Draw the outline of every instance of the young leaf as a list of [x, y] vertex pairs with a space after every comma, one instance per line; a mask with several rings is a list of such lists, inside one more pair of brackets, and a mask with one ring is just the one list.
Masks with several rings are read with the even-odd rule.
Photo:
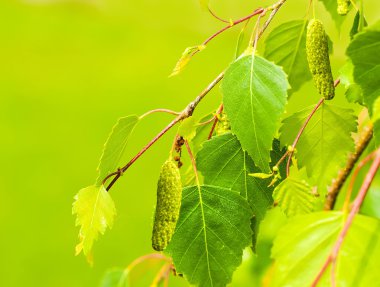
[[112, 227], [116, 213], [116, 209], [113, 201], [109, 194], [105, 189], [104, 186], [96, 186], [94, 185], [81, 189], [75, 197], [72, 209], [73, 214], [77, 214], [76, 222], [76, 226], [80, 226], [79, 237], [80, 241], [76, 248], [76, 253], [77, 255], [82, 251], [91, 262], [91, 252], [93, 244], [97, 239], [99, 234], [104, 234], [107, 227], [112, 229]]
[[240, 58], [227, 69], [221, 88], [222, 88], [225, 111], [230, 121], [232, 131], [237, 137], [242, 145], [243, 149], [247, 151], [262, 172], [269, 173], [270, 152], [273, 139], [277, 131], [278, 126], [278, 122], [284, 111], [287, 100], [287, 94], [288, 84], [286, 75], [281, 68], [259, 56], [250, 55]]
[[[300, 138], [296, 148], [297, 152], [296, 155], [298, 164], [300, 168], [305, 166], [307, 170], [308, 176], [314, 178], [322, 190], [318, 191], [323, 195], [329, 182], [337, 173], [340, 167], [344, 165], [348, 155], [354, 148], [354, 143], [351, 134], [356, 132], [356, 118], [351, 110], [323, 103], [313, 116]], [[283, 125], [280, 130], [280, 140], [283, 145], [291, 145], [296, 137], [299, 130], [314, 107], [312, 106], [294, 114], [283, 121]]]
[[335, 23], [338, 30], [340, 30], [341, 26], [344, 21], [345, 17], [341, 15], [338, 14], [337, 9], [338, 9], [337, 0], [318, 0], [323, 3], [326, 9], [330, 14]]
[[188, 141], [190, 141], [195, 137], [196, 133], [196, 123], [194, 117], [193, 118], [192, 116], [187, 118], [182, 121], [180, 126], [178, 130], [178, 134]]
[[306, 20], [295, 20], [293, 21], [286, 22], [276, 27], [268, 36], [265, 42], [265, 51], [264, 55], [266, 59], [273, 61], [278, 65], [283, 67], [284, 71], [287, 73], [289, 82], [291, 87], [291, 92], [295, 92], [307, 81], [311, 79], [311, 74], [310, 74], [306, 57], [306, 29], [308, 21]]
[[[347, 216], [341, 212], [318, 212], [296, 217], [288, 222], [278, 234], [272, 249], [272, 256], [276, 260], [273, 272], [274, 276], [271, 286], [280, 287], [286, 286], [299, 287], [310, 286], [325, 262], [330, 253]], [[343, 242], [337, 261], [336, 270], [336, 286], [351, 286], [360, 287], [373, 286], [380, 282], [380, 275], [378, 271], [378, 259], [380, 255], [380, 224], [379, 220], [361, 215], [357, 215]], [[318, 286], [331, 286], [331, 268], [327, 269]]]
[[117, 169], [120, 159], [125, 149], [128, 140], [139, 119], [136, 115], [131, 115], [126, 117], [120, 118], [117, 123], [113, 128], [111, 133], [108, 138], [105, 144], [98, 168], [98, 177], [96, 181], [96, 185], [101, 185], [103, 179], [109, 174], [113, 172]]
[[[367, 26], [368, 26], [367, 22], [364, 17], [361, 20], [362, 15], [359, 11], [355, 15], [352, 27], [350, 31], [350, 35], [351, 41], [355, 35], [359, 32], [361, 32], [363, 28]], [[360, 26], [361, 21], [363, 22], [363, 27]]]
[[[267, 210], [273, 203], [272, 196], [273, 187], [267, 187], [272, 179], [260, 179], [247, 175], [250, 173], [259, 173], [260, 171], [254, 164], [248, 153], [243, 151], [240, 143], [234, 134], [228, 133], [223, 135], [215, 137], [204, 143], [203, 148], [197, 153], [197, 165], [198, 169], [203, 175], [205, 184], [213, 185], [222, 187], [237, 191], [250, 203], [254, 220], [252, 227], [254, 232], [253, 247], [255, 247], [255, 239], [258, 233], [259, 225], [261, 221], [264, 217]], [[273, 144], [272, 163], [275, 164], [285, 151], [281, 152], [277, 139]], [[279, 171], [282, 172], [282, 166]]]
[[184, 52], [182, 53], [181, 57], [176, 64], [175, 68], [174, 68], [172, 73], [171, 73], [170, 77], [177, 75], [182, 71], [191, 59], [194, 54], [201, 51], [206, 48], [206, 46], [200, 45], [198, 46], [194, 46], [186, 48]]
[[224, 188], [213, 186], [205, 185], [187, 187], [183, 189], [183, 196], [179, 220], [177, 224], [176, 230], [166, 250], [166, 252], [172, 256], [174, 264], [178, 273], [182, 273], [190, 283], [201, 287], [224, 286], [231, 281], [234, 270], [241, 264], [243, 251], [250, 243], [252, 233], [250, 227], [251, 211], [246, 201], [236, 192]]
[[275, 189], [273, 193], [273, 198], [288, 217], [291, 217], [297, 215], [310, 213], [313, 209], [316, 198], [312, 193], [312, 188], [305, 181], [290, 177], [288, 177], [278, 185]]
[[113, 270], [108, 270], [104, 276], [100, 285], [100, 287], [127, 287], [129, 286], [127, 278], [128, 274], [127, 270], [119, 269], [111, 269]]
[[[380, 22], [377, 23], [369, 27], [362, 32], [356, 35], [354, 39], [350, 44], [346, 52], [348, 56], [351, 60], [354, 66], [354, 79], [357, 84], [359, 84], [363, 92], [364, 104], [368, 109], [371, 117], [373, 117], [373, 105], [376, 99], [380, 97], [380, 77], [376, 76], [380, 73], [380, 59], [379, 55], [380, 47]], [[376, 124], [374, 128], [375, 137], [379, 140], [380, 136], [380, 125]]]

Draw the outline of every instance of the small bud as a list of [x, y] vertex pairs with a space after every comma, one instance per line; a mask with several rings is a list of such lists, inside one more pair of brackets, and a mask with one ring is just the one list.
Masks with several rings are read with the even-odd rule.
[[215, 130], [216, 134], [217, 135], [221, 135], [226, 133], [230, 131], [231, 129], [230, 123], [228, 119], [226, 114], [223, 111], [218, 117], [218, 122]]
[[278, 172], [279, 170], [278, 166], [274, 166], [272, 170], [274, 171], [272, 172]]
[[309, 64], [309, 68], [314, 80], [315, 85], [318, 90], [320, 95], [324, 97], [327, 101], [333, 98], [335, 94], [334, 80], [332, 75], [329, 57], [328, 44], [328, 39], [326, 34], [322, 23], [318, 20], [312, 19], [309, 23], [307, 29], [306, 44], [307, 60]]
[[170, 241], [175, 229], [179, 214], [181, 204], [182, 190], [182, 186], [179, 169], [173, 160], [168, 160], [162, 165], [157, 187], [157, 201], [154, 220], [152, 239], [152, 245], [153, 249], [160, 251], [164, 250]]

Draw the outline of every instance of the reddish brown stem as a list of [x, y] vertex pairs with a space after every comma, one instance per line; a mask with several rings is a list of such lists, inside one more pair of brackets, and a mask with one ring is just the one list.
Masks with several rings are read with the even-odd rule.
[[225, 20], [220, 17], [214, 13], [210, 7], [208, 7], [208, 10], [211, 15], [218, 20], [225, 23], [230, 23], [230, 21]]
[[189, 104], [186, 107], [173, 121], [160, 132], [144, 147], [124, 166], [116, 171], [106, 176], [103, 180], [103, 186], [109, 178], [114, 177], [106, 189], [108, 191], [130, 166], [142, 155], [158, 140], [168, 131], [179, 122], [191, 116], [197, 106], [204, 97], [219, 83], [224, 76], [224, 72], [222, 72], [202, 91], [200, 95], [199, 95]]
[[202, 45], [206, 45], [212, 40], [220, 34], [234, 26], [243, 22], [250, 19], [255, 16], [262, 13], [265, 10], [262, 8], [258, 8], [252, 13], [238, 20], [231, 22], [232, 23], [228, 25], [223, 28], [212, 35], [203, 42]]
[[348, 231], [352, 224], [355, 216], [358, 212], [362, 204], [371, 184], [380, 165], [380, 148], [376, 152], [376, 156], [371, 166], [369, 171], [366, 176], [360, 189], [357, 196], [354, 201], [350, 212], [344, 225], [340, 233], [330, 254], [326, 260], [317, 276], [310, 286], [314, 287], [318, 284], [324, 273], [327, 269], [331, 262], [335, 261], [339, 253], [342, 244], [346, 236]]
[[294, 153], [294, 150], [301, 136], [309, 122], [315, 113], [318, 109], [323, 103], [324, 102], [324, 98], [321, 98], [317, 104], [307, 118], [299, 131], [292, 145], [292, 150], [289, 151], [289, 155], [286, 167], [286, 172], [288, 177], [289, 176], [290, 164], [292, 157]]
[[219, 120], [218, 116], [222, 113], [224, 107], [223, 104], [221, 104], [218, 109], [214, 117], [214, 121], [208, 136], [208, 140], [211, 139], [212, 136], [217, 124]]
[[174, 115], [178, 115], [176, 116], [180, 115], [180, 112], [176, 112], [168, 109], [155, 109], [150, 111], [149, 111], [144, 114], [143, 115], [139, 117], [141, 119], [151, 114], [160, 112], [165, 113], [171, 114]]

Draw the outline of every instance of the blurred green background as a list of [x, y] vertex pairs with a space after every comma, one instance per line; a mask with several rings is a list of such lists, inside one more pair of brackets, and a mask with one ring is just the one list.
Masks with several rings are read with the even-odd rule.
[[[168, 108], [179, 111], [190, 101], [221, 71], [233, 60], [236, 41], [240, 28], [233, 28], [214, 41], [194, 59], [182, 74], [172, 79], [168, 76], [185, 47], [196, 45], [223, 26], [200, 8], [197, 0], [168, 1], [164, 0], [29, 0], [19, 1], [1, 0], [0, 5], [0, 182], [0, 286], [33, 286], [76, 287], [97, 286], [106, 270], [113, 266], [125, 267], [135, 258], [151, 252], [150, 240], [156, 181], [161, 163], [166, 159], [174, 131], [158, 143], [126, 173], [111, 192], [119, 212], [114, 227], [95, 243], [95, 265], [91, 269], [83, 256], [74, 257], [78, 230], [74, 225], [74, 217], [70, 214], [74, 194], [81, 188], [92, 184], [96, 177], [96, 169], [103, 145], [113, 125], [119, 117], [135, 113], [139, 115], [153, 108]], [[316, 15], [326, 23], [328, 32], [334, 41], [333, 68], [335, 75], [345, 60], [344, 48], [348, 41], [348, 34], [354, 14], [350, 13], [339, 34], [329, 15], [318, 2]], [[132, 156], [171, 119], [170, 115], [156, 114], [147, 118], [138, 126], [126, 152], [123, 162]], [[222, 17], [236, 19], [248, 14], [255, 8], [269, 5], [275, 1], [229, 0], [211, 1], [212, 6]], [[281, 22], [304, 17], [308, 0], [289, 0], [272, 23], [272, 28]], [[315, 102], [318, 98], [310, 83], [292, 97], [288, 112]], [[216, 88], [200, 105], [195, 115], [201, 116], [217, 107], [221, 98]], [[251, 286], [250, 265], [246, 265], [235, 275], [233, 286]], [[366, 1], [367, 21], [372, 24], [376, 19], [377, 0]], [[339, 90], [338, 101], [344, 102], [342, 86]], [[176, 280], [174, 286], [187, 286], [183, 280]]]

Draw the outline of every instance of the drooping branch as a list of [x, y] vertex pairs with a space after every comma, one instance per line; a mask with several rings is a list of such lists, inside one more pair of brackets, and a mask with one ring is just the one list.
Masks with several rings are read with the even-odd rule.
[[[108, 175], [103, 179], [102, 184], [105, 185], [108, 180], [113, 177], [112, 181], [109, 184], [105, 190], [109, 191], [115, 183], [132, 164], [141, 156], [156, 142], [174, 126], [181, 121], [191, 116], [197, 106], [204, 97], [221, 81], [224, 76], [224, 71], [218, 75], [191, 103], [189, 103], [181, 113], [161, 131], [145, 146], [124, 166], [120, 168], [116, 171]], [[219, 34], [233, 26], [248, 20], [252, 18], [253, 16], [261, 14], [264, 15], [266, 11], [273, 11], [272, 13], [262, 28], [259, 33], [256, 41], [259, 39], [268, 26], [271, 21], [278, 10], [287, 0], [280, 0], [271, 6], [265, 9], [261, 8], [256, 9], [253, 13], [243, 18], [233, 22], [210, 37], [202, 44], [205, 45]]]
[[341, 246], [346, 236], [348, 231], [352, 224], [355, 216], [358, 212], [362, 204], [376, 173], [380, 166], [380, 149], [376, 150], [376, 155], [370, 169], [367, 174], [359, 191], [357, 196], [353, 202], [351, 210], [343, 227], [337, 239], [331, 252], [311, 286], [316, 287], [323, 275], [325, 271], [326, 271], [330, 264], [336, 262], [336, 258], [338, 257]]
[[188, 104], [182, 112], [159, 133], [142, 149], [124, 166], [116, 171], [110, 174], [102, 181], [104, 185], [110, 177], [114, 176], [114, 177], [106, 189], [108, 191], [126, 170], [143, 154], [158, 140], [168, 131], [179, 122], [191, 116], [197, 106], [201, 101], [220, 81], [224, 76], [224, 72], [222, 72], [203, 90], [201, 94], [196, 97], [192, 102]]
[[355, 152], [349, 155], [346, 165], [343, 169], [339, 171], [337, 178], [333, 180], [332, 184], [329, 188], [327, 196], [324, 207], [325, 210], [331, 210], [333, 209], [338, 195], [342, 187], [347, 179], [350, 175], [355, 165], [366, 148], [372, 138], [373, 134], [373, 129], [372, 125], [364, 128], [364, 130], [357, 143], [355, 148]]

